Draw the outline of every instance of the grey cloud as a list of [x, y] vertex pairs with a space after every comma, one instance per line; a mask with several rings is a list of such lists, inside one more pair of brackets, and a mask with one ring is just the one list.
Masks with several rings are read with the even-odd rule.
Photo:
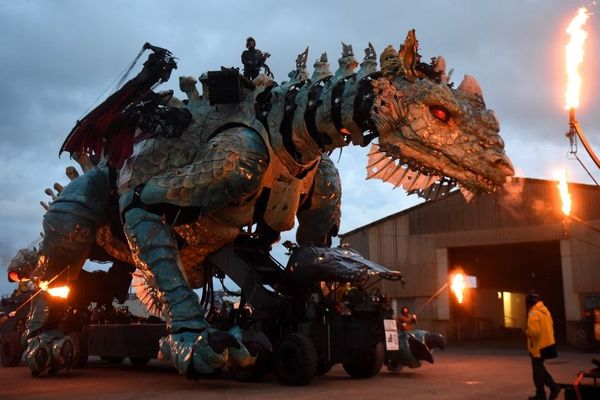
[[[64, 168], [72, 163], [65, 157], [57, 159], [58, 148], [78, 118], [82, 116], [96, 98], [131, 61], [145, 41], [170, 49], [180, 59], [172, 80], [163, 87], [178, 91], [176, 78], [180, 75], [199, 76], [204, 70], [240, 65], [239, 57], [247, 36], [254, 35], [260, 48], [273, 54], [269, 63], [278, 80], [283, 80], [294, 65], [295, 58], [306, 46], [310, 46], [309, 65], [326, 50], [333, 70], [341, 51], [341, 41], [352, 44], [356, 55], [362, 57], [362, 50], [370, 40], [379, 53], [389, 44], [399, 47], [409, 29], [416, 28], [422, 55], [426, 59], [443, 53], [449, 66], [455, 69], [454, 80], [458, 82], [464, 74], [472, 74], [480, 81], [487, 104], [498, 114], [509, 155], [526, 176], [548, 178], [553, 164], [568, 163], [574, 179], [591, 182], [579, 166], [566, 159], [568, 144], [563, 134], [567, 127], [566, 113], [562, 108], [562, 47], [566, 39], [563, 29], [581, 3], [577, 1], [550, 2], [541, 0], [490, 2], [471, 0], [414, 2], [410, 1], [308, 1], [292, 3], [272, 0], [247, 2], [231, 1], [111, 1], [39, 1], [0, 2], [0, 169], [3, 175], [0, 190], [0, 254], [3, 264], [20, 248], [28, 244], [40, 232], [42, 190], [56, 181], [65, 182]], [[419, 202], [379, 181], [365, 181], [366, 149], [344, 149], [339, 166], [344, 185], [342, 232]], [[587, 102], [577, 114], [593, 145], [599, 145], [597, 128], [600, 124], [600, 114], [594, 112], [593, 99], [600, 90], [600, 81], [587, 79], [584, 87]], [[600, 36], [595, 15], [588, 24], [592, 37]], [[0, 293], [10, 290], [0, 274]], [[594, 62], [590, 51], [586, 69]], [[364, 158], [362, 165], [353, 160]], [[598, 40], [588, 42], [597, 46]]]

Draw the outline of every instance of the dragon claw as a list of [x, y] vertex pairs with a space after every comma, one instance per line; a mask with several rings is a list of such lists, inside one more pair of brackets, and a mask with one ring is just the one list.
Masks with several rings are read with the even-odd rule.
[[47, 331], [28, 340], [28, 346], [26, 352], [26, 358], [30, 367], [32, 375], [36, 377], [47, 371], [48, 376], [52, 376], [62, 369], [69, 369], [72, 363], [75, 350], [74, 345], [69, 337], [63, 335], [57, 331]]
[[209, 328], [200, 333], [186, 332], [168, 335], [160, 340], [160, 358], [173, 362], [179, 373], [194, 378], [204, 375], [209, 375], [220, 369], [227, 364], [232, 363], [239, 365], [253, 365], [253, 360], [248, 351], [238, 339], [231, 333]]
[[209, 332], [208, 339], [208, 345], [217, 353], [221, 353], [227, 348], [232, 347], [236, 349], [240, 349], [241, 345], [236, 339], [233, 335], [228, 332], [220, 331], [216, 330], [216, 331]]

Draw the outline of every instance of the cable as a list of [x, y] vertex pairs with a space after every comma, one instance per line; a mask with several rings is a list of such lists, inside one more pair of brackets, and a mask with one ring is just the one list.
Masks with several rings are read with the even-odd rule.
[[577, 155], [576, 153], [572, 153], [577, 161], [579, 162], [582, 167], [588, 174], [593, 181], [597, 186], [600, 186], [598, 182], [595, 179], [590, 172], [583, 163]]
[[[142, 48], [138, 53], [131, 63], [120, 72], [117, 76], [91, 104], [88, 108], [79, 118], [80, 119], [87, 115], [95, 104], [112, 88], [112, 91], [120, 87], [122, 83], [126, 78], [129, 74], [145, 50], [143, 46]], [[115, 86], [115, 83], [118, 79], [118, 82]]]
[[569, 218], [594, 231], [600, 233], [600, 229], [593, 226], [589, 224], [580, 218], [574, 215], [570, 215]]
[[583, 239], [581, 239], [572, 235], [569, 235], [568, 237], [579, 241], [583, 243], [587, 244], [593, 247], [600, 248], [600, 245], [592, 243], [592, 242], [587, 241]]

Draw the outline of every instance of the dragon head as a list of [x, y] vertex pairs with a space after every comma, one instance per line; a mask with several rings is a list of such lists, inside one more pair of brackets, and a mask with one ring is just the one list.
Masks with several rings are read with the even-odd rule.
[[412, 30], [398, 53], [389, 45], [381, 55], [381, 75], [372, 81], [374, 99], [371, 116], [379, 134], [379, 143], [372, 148], [369, 154], [368, 178], [378, 178], [403, 187], [410, 193], [418, 193], [425, 198], [436, 198], [447, 193], [457, 184], [467, 200], [480, 193], [494, 191], [503, 185], [508, 177], [514, 174], [512, 165], [504, 150], [504, 143], [499, 134], [499, 124], [493, 112], [486, 108], [480, 87], [473, 77], [467, 76], [457, 88], [453, 88], [445, 71], [445, 63], [443, 57], [433, 58], [431, 64], [421, 63], [417, 51], [418, 43]]

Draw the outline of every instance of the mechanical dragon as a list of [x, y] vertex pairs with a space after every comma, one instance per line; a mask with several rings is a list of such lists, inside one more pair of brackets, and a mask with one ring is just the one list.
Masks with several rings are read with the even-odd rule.
[[[153, 92], [153, 85], [166, 81], [177, 64], [169, 51], [145, 44], [152, 51], [141, 72], [76, 125], [61, 148], [84, 165], [86, 172], [72, 181], [50, 205], [43, 221], [44, 238], [39, 251], [38, 274], [45, 281], [57, 276], [53, 284], [76, 278], [92, 248], [99, 247], [113, 258], [137, 266], [157, 292], [164, 307], [169, 335], [160, 340], [161, 355], [172, 362], [182, 375], [208, 374], [226, 365], [248, 366], [255, 361], [244, 345], [238, 328], [225, 333], [209, 326], [194, 289], [204, 284], [203, 262], [208, 255], [246, 233], [267, 249], [298, 220], [297, 241], [300, 245], [329, 246], [340, 224], [341, 187], [338, 172], [328, 155], [331, 151], [351, 144], [365, 146], [375, 140], [368, 157], [368, 178], [378, 178], [428, 198], [439, 198], [458, 185], [466, 198], [500, 188], [513, 173], [494, 112], [486, 108], [478, 82], [469, 75], [454, 89], [441, 56], [426, 63], [421, 62], [413, 29], [398, 52], [390, 45], [382, 52], [378, 71], [375, 51], [370, 43], [359, 66], [350, 46], [344, 45], [337, 72], [331, 74], [325, 53], [315, 63], [311, 77], [305, 68], [309, 49], [300, 55], [288, 81], [278, 85], [265, 74], [247, 82], [232, 68], [201, 75], [202, 94], [197, 90], [195, 78], [181, 77], [179, 83], [188, 100], [180, 101], [170, 92]], [[56, 314], [44, 292], [34, 300], [24, 336], [27, 341], [26, 357], [34, 375], [66, 367], [70, 343], [57, 327]]]

